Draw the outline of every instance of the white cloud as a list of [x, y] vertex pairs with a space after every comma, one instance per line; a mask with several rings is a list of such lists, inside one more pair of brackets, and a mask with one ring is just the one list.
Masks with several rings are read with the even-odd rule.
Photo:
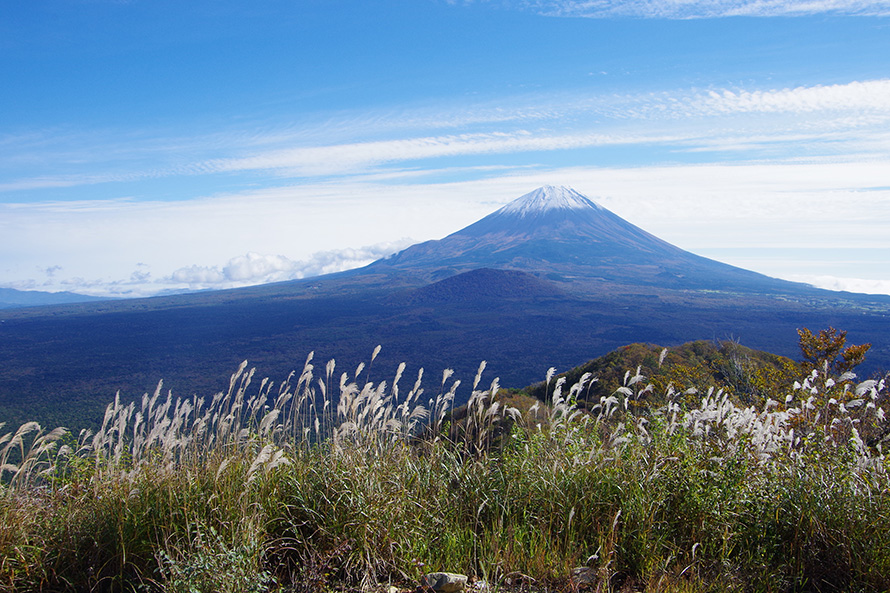
[[180, 268], [173, 272], [170, 279], [173, 283], [182, 284], [186, 284], [194, 286], [201, 286], [221, 284], [227, 280], [225, 274], [216, 267], [211, 267], [193, 265]]
[[883, 280], [875, 279], [851, 278], [841, 277], [826, 275], [795, 275], [787, 275], [786, 279], [809, 284], [818, 288], [837, 291], [843, 291], [870, 294], [879, 294], [890, 295], [890, 279]]
[[526, 0], [520, 4], [541, 13], [554, 16], [605, 18], [620, 16], [674, 19], [712, 18], [738, 16], [761, 17], [799, 16], [829, 14], [855, 16], [890, 16], [890, 3], [886, 0], [812, 0], [808, 1], [792, 0]]
[[890, 80], [882, 79], [824, 86], [818, 85], [814, 86], [767, 90], [713, 90], [694, 98], [688, 103], [692, 114], [717, 115], [748, 113], [811, 113], [819, 111], [877, 111], [885, 113], [890, 112]]
[[403, 239], [399, 241], [357, 248], [350, 248], [317, 252], [305, 261], [294, 261], [282, 255], [262, 254], [252, 252], [230, 259], [223, 267], [194, 265], [177, 269], [163, 283], [171, 285], [187, 285], [189, 289], [226, 288], [300, 279], [319, 275], [339, 272], [367, 265], [376, 260], [387, 257], [414, 243], [414, 241]]
[[295, 261], [284, 256], [251, 252], [232, 258], [222, 266], [191, 265], [179, 268], [167, 276], [154, 281], [146, 264], [139, 264], [127, 279], [89, 278], [75, 275], [56, 278], [62, 270], [62, 266], [53, 266], [45, 272], [48, 280], [41, 282], [32, 279], [16, 282], [6, 282], [5, 286], [22, 290], [68, 291], [94, 296], [133, 298], [195, 290], [232, 288], [306, 278], [343, 271], [363, 266], [396, 253], [414, 243], [410, 238], [370, 246], [322, 251], [314, 253], [304, 261]]
[[248, 254], [231, 259], [223, 269], [223, 274], [226, 279], [238, 283], [264, 282], [270, 279], [276, 279], [280, 276], [291, 274], [298, 264], [281, 255], [263, 255], [255, 253]]
[[244, 158], [215, 161], [206, 165], [219, 171], [282, 170], [288, 175], [304, 175], [353, 174], [367, 171], [368, 167], [386, 163], [458, 156], [558, 150], [626, 144], [668, 143], [683, 140], [683, 136], [639, 134], [610, 135], [590, 132], [577, 134], [542, 134], [524, 130], [416, 138], [281, 150]]

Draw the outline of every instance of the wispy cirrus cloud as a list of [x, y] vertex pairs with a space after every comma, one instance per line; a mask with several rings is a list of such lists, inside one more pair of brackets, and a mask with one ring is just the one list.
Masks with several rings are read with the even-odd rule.
[[[673, 145], [679, 150], [756, 150], [766, 145], [794, 145], [796, 151], [808, 142], [843, 142], [846, 151], [855, 143], [866, 143], [873, 134], [882, 135], [884, 127], [890, 120], [890, 80], [875, 80], [833, 85], [760, 90], [728, 89], [570, 99], [557, 103], [539, 117], [546, 119], [546, 124], [493, 131], [413, 137], [281, 149], [235, 158], [213, 160], [202, 164], [202, 169], [221, 171], [278, 170], [287, 175], [319, 175], [347, 172], [366, 172], [367, 168], [388, 163], [471, 155], [567, 150], [622, 145]], [[529, 110], [518, 107], [524, 124], [535, 123]], [[749, 119], [753, 116], [782, 116], [781, 122]], [[734, 119], [727, 125], [720, 122], [725, 117], [745, 118], [749, 120]], [[802, 121], [793, 120], [793, 116], [807, 116]], [[504, 115], [497, 123], [512, 119]]]
[[[480, 104], [444, 105], [438, 110], [405, 108], [398, 112], [344, 114], [342, 120], [299, 126], [223, 130], [188, 138], [159, 136], [132, 143], [111, 139], [105, 145], [94, 131], [79, 158], [74, 147], [78, 140], [67, 135], [56, 162], [46, 162], [31, 175], [20, 175], [27, 166], [0, 166], [0, 193], [72, 188], [115, 182], [240, 174], [256, 180], [257, 175], [291, 178], [378, 174], [424, 161], [441, 169], [449, 166], [448, 159], [486, 155], [512, 155], [618, 147], [657, 147], [663, 159], [676, 159], [676, 155], [711, 152], [748, 160], [852, 154], [888, 155], [890, 118], [890, 78], [829, 85], [816, 85], [773, 89], [743, 88], [686, 89], [634, 94], [604, 94], [522, 95], [503, 100], [500, 105]], [[18, 153], [8, 141], [2, 148], [24, 163], [28, 150]], [[44, 140], [38, 142], [46, 160], [51, 158]], [[51, 175], [42, 172], [50, 168], [57, 172]]]
[[366, 172], [367, 167], [387, 163], [426, 159], [485, 154], [501, 154], [521, 152], [563, 150], [578, 148], [624, 144], [662, 143], [681, 140], [682, 136], [602, 134], [598, 133], [548, 134], [524, 129], [516, 131], [420, 137], [392, 140], [314, 147], [288, 149], [242, 158], [218, 160], [207, 164], [208, 168], [220, 171], [237, 171], [275, 169], [284, 170], [286, 174], [305, 175], [320, 175], [349, 172]]
[[890, 16], [890, 3], [886, 0], [812, 0], [806, 1], [788, 0], [578, 0], [524, 0], [519, 6], [550, 16], [602, 18], [621, 17], [676, 19], [714, 18], [740, 16], [755, 17], [787, 17], [825, 14], [851, 16]]
[[755, 113], [806, 113], [840, 111], [851, 112], [880, 112], [890, 114], [890, 78], [881, 80], [856, 81], [845, 84], [826, 85], [766, 90], [712, 90], [700, 95], [691, 97], [688, 108], [690, 114], [715, 115]]

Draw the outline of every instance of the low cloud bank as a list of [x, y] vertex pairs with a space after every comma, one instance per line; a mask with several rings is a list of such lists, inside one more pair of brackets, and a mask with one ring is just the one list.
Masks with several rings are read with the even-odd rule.
[[825, 275], [795, 275], [787, 278], [791, 280], [806, 283], [818, 288], [836, 291], [842, 291], [858, 293], [871, 294], [890, 295], [890, 280], [852, 278], [848, 278]]
[[175, 294], [203, 290], [233, 288], [306, 278], [358, 268], [392, 255], [415, 243], [409, 238], [362, 247], [316, 252], [306, 260], [292, 260], [285, 256], [252, 252], [232, 258], [224, 266], [205, 266], [193, 265], [180, 268], [165, 277], [154, 278], [145, 264], [140, 264], [126, 279], [86, 278], [79, 276], [65, 276], [63, 266], [54, 266], [44, 271], [46, 278], [42, 281], [31, 279], [24, 281], [0, 284], [4, 288], [28, 291], [58, 292], [65, 291], [89, 296], [109, 298], [136, 298]]
[[167, 284], [185, 285], [192, 290], [215, 288], [228, 288], [299, 279], [338, 272], [360, 267], [389, 256], [411, 245], [413, 240], [403, 239], [399, 241], [383, 243], [364, 247], [315, 252], [308, 260], [298, 261], [292, 260], [283, 255], [263, 254], [252, 252], [231, 259], [223, 266], [190, 266], [181, 268], [173, 272], [169, 278], [165, 279]]

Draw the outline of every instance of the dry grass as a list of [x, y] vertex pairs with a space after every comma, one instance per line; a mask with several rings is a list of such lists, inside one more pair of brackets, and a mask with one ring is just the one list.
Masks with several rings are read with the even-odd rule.
[[[336, 377], [332, 360], [318, 377], [310, 354], [303, 369], [279, 385], [256, 378], [244, 363], [231, 378], [227, 389], [209, 398], [176, 398], [159, 388], [138, 403], [110, 403], [99, 431], [74, 437], [62, 429], [46, 432], [33, 422], [0, 437], [0, 589], [12, 591], [325, 591], [336, 585], [369, 589], [393, 582], [408, 588], [427, 570], [460, 571], [499, 587], [607, 591], [878, 591], [890, 588], [890, 481], [881, 442], [887, 394], [883, 381], [860, 382], [815, 371], [756, 407], [740, 405], [718, 390], [703, 395], [695, 408], [679, 403], [690, 395], [667, 390], [660, 408], [634, 405], [653, 390], [638, 370], [628, 372], [620, 389], [583, 409], [576, 404], [594, 378], [586, 375], [572, 387], [546, 374], [547, 402], [532, 402], [520, 394], [501, 392], [496, 379], [483, 388], [484, 363], [473, 381], [466, 408], [452, 409], [460, 384], [445, 370], [432, 396], [425, 393], [421, 373], [403, 389], [403, 365], [390, 383], [364, 381], [364, 366]], [[588, 566], [591, 583], [572, 581], [573, 568]]]

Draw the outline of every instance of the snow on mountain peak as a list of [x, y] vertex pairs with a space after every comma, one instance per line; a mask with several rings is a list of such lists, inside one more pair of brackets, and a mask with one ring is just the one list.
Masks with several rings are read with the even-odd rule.
[[564, 186], [547, 186], [541, 187], [510, 202], [500, 210], [501, 213], [517, 215], [523, 217], [553, 210], [573, 210], [594, 209], [601, 210], [603, 207], [572, 189]]

